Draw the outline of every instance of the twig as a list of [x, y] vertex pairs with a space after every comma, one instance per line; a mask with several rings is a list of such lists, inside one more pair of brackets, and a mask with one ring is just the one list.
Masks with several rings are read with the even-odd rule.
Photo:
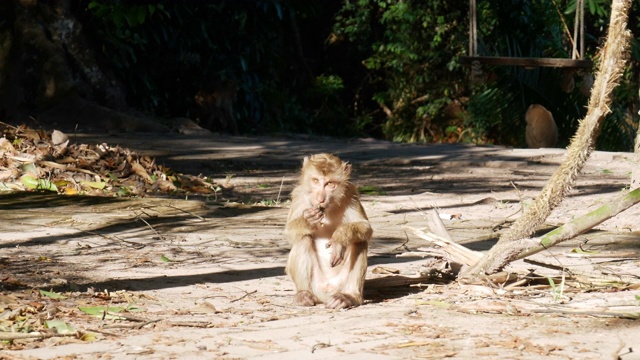
[[176, 210], [181, 211], [197, 218], [202, 221], [206, 221], [206, 219], [198, 215], [194, 214], [193, 213], [177, 207], [172, 205], [164, 205], [167, 207], [172, 208]]
[[56, 337], [76, 337], [78, 333], [61, 334], [52, 332], [50, 333], [42, 333], [38, 332], [26, 333], [21, 333], [9, 332], [11, 333], [0, 332], [0, 340], [4, 341], [8, 341], [22, 339], [42, 339]]
[[18, 128], [14, 126], [4, 122], [0, 121], [0, 124], [5, 125], [3, 126], [9, 127], [14, 129], [18, 129]]
[[405, 251], [410, 251], [410, 250], [407, 246], [410, 240], [406, 231], [405, 232], [405, 240], [403, 243], [392, 250], [391, 253], [393, 253], [400, 250], [401, 249]]
[[540, 310], [536, 309], [531, 310], [533, 313], [560, 314], [568, 314], [587, 315], [601, 317], [615, 317], [619, 318], [632, 319], [636, 320], [640, 318], [640, 315], [636, 313], [631, 313], [611, 312], [604, 310], [605, 311], [585, 310], [561, 309], [542, 309]]
[[205, 328], [210, 328], [214, 326], [211, 322], [197, 321], [167, 321], [167, 325], [168, 324], [172, 326], [184, 327]]
[[98, 236], [110, 241], [122, 242], [123, 243], [131, 245], [134, 249], [138, 250], [143, 248], [147, 246], [146, 245], [131, 241], [119, 238], [120, 237], [112, 236], [107, 236], [93, 231], [83, 230], [78, 230], [84, 233], [86, 233], [92, 235]]
[[312, 353], [319, 349], [330, 347], [331, 345], [330, 343], [318, 342], [312, 347], [311, 352]]
[[280, 197], [282, 190], [284, 181], [284, 177], [283, 175], [281, 182], [279, 190], [276, 201], [276, 203], [279, 203], [280, 201]]
[[468, 265], [474, 265], [482, 256], [482, 252], [473, 251], [450, 240], [443, 238], [432, 233], [426, 233], [419, 229], [408, 226], [403, 226], [406, 228], [412, 230], [415, 235], [436, 245], [442, 247], [443, 252], [444, 251], [456, 262]]
[[143, 217], [139, 215], [138, 214], [137, 219], [143, 222], [155, 233], [158, 238], [162, 239], [162, 236], [143, 218], [141, 218]]
[[257, 290], [253, 290], [255, 291], [248, 292], [246, 293], [242, 296], [238, 298], [234, 299], [230, 301], [231, 303], [236, 302], [252, 294], [258, 293], [257, 292]]
[[150, 320], [143, 318], [131, 315], [115, 312], [106, 311], [105, 313], [104, 311], [104, 315], [108, 315], [121, 318], [130, 321], [141, 322], [145, 322], [149, 321], [156, 322], [162, 320], [160, 319]]
[[99, 333], [106, 335], [115, 337], [119, 337], [123, 335], [122, 334], [118, 334], [100, 329], [94, 328], [88, 328], [87, 331]]
[[130, 321], [138, 322], [141, 323], [129, 327], [136, 329], [140, 329], [150, 324], [151, 324], [162, 321], [163, 320], [159, 318], [157, 319], [151, 319], [151, 320], [138, 317], [121, 313], [111, 312], [104, 312], [104, 315], [108, 315], [121, 318], [125, 320]]

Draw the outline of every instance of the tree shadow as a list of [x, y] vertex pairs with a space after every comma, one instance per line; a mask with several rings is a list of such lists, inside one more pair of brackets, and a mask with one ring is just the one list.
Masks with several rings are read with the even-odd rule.
[[[225, 226], [224, 219], [244, 216], [272, 210], [272, 207], [252, 206], [229, 208], [220, 205], [204, 206], [197, 217], [191, 212], [175, 208], [172, 214], [157, 216], [148, 214], [155, 207], [164, 207], [162, 198], [150, 200], [88, 196], [64, 196], [48, 193], [12, 193], [10, 194], [0, 194], [0, 216], [6, 223], [17, 222], [28, 224], [30, 219], [50, 218], [52, 223], [72, 221], [74, 215], [82, 214], [99, 219], [102, 214], [113, 214], [124, 215], [117, 219], [109, 219], [106, 224], [85, 229], [69, 226], [75, 232], [58, 235], [36, 236], [26, 240], [4, 241], [0, 242], [0, 248], [20, 246], [27, 247], [98, 236], [115, 243], [122, 242], [123, 237], [138, 238], [153, 235], [157, 238], [170, 233], [172, 229], [188, 226], [197, 226], [200, 231], [207, 231]], [[131, 209], [137, 210], [138, 206], [141, 211], [136, 216]], [[201, 200], [191, 200], [197, 202]]]

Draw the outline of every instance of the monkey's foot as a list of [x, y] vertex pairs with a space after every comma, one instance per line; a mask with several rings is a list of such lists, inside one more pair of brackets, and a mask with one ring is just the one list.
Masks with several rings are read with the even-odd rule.
[[294, 304], [296, 305], [303, 306], [312, 306], [316, 305], [317, 301], [316, 297], [309, 291], [298, 291], [295, 296], [294, 300]]
[[325, 304], [327, 308], [336, 309], [348, 308], [353, 307], [360, 305], [360, 304], [354, 297], [340, 293], [338, 293], [333, 295], [327, 300]]

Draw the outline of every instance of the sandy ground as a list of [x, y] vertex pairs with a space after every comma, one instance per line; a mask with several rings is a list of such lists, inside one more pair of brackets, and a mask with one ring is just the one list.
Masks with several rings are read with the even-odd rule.
[[[598, 226], [596, 230], [539, 255], [535, 259], [572, 270], [584, 277], [571, 277], [563, 291], [551, 288], [545, 278], [535, 284], [507, 288], [447, 283], [443, 278], [407, 286], [367, 286], [364, 306], [347, 310], [328, 310], [321, 306], [306, 308], [292, 306], [293, 285], [283, 272], [289, 247], [282, 237], [289, 193], [295, 185], [302, 156], [318, 152], [332, 152], [353, 163], [355, 184], [374, 188], [374, 193], [361, 196], [375, 232], [369, 253], [368, 279], [393, 277], [389, 271], [408, 276], [431, 271], [433, 258], [397, 255], [428, 246], [403, 226], [425, 227], [427, 210], [437, 207], [442, 214], [460, 215], [444, 222], [454, 239], [480, 252], [491, 247], [499, 233], [538, 192], [563, 158], [564, 149], [516, 149], [454, 145], [404, 145], [371, 140], [306, 139], [302, 137], [240, 137], [133, 134], [116, 137], [77, 135], [74, 141], [118, 144], [155, 157], [179, 172], [207, 175], [221, 182], [230, 175], [234, 189], [210, 197], [125, 199], [68, 197], [42, 194], [0, 195], [0, 247], [1, 302], [5, 309], [27, 301], [56, 309], [49, 317], [63, 320], [79, 331], [95, 334], [96, 341], [82, 341], [72, 337], [17, 340], [0, 353], [0, 359], [337, 359], [441, 359], [640, 359], [640, 320], [629, 319], [640, 313], [640, 290], [615, 283], [595, 285], [585, 274], [609, 279], [621, 273], [640, 282], [640, 209], [637, 205]], [[597, 207], [626, 188], [632, 167], [632, 154], [595, 152], [569, 197], [548, 218], [548, 226], [558, 225]], [[100, 318], [79, 311], [80, 306], [129, 306], [124, 319]], [[519, 261], [509, 267], [515, 272], [560, 277], [560, 271]], [[44, 298], [33, 290], [52, 290], [65, 296], [64, 300]], [[611, 255], [607, 257], [585, 257], [575, 253], [577, 248]]]

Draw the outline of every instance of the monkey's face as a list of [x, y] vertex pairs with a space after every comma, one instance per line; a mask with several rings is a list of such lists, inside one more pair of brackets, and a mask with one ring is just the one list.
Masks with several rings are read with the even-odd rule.
[[311, 206], [324, 212], [335, 206], [345, 206], [342, 203], [345, 195], [351, 169], [351, 165], [330, 154], [317, 154], [310, 157], [305, 157], [301, 174], [301, 185], [304, 189], [308, 200]]
[[315, 207], [323, 211], [332, 205], [336, 192], [339, 187], [339, 182], [333, 179], [316, 174], [313, 176], [309, 177], [309, 182], [308, 186], [311, 204]]

